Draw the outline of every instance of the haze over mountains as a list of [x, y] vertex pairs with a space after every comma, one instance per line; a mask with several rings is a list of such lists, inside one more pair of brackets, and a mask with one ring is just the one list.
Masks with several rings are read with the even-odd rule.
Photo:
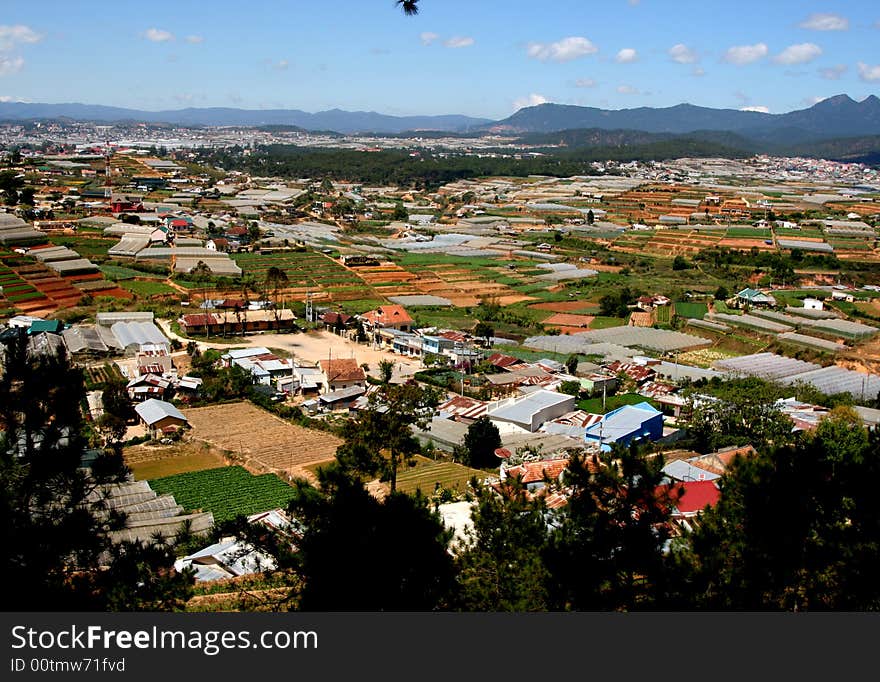
[[[859, 103], [846, 95], [836, 95], [805, 109], [779, 114], [729, 109], [715, 109], [686, 104], [663, 108], [645, 107], [617, 110], [547, 103], [521, 109], [506, 119], [495, 121], [459, 115], [425, 116], [393, 116], [372, 112], [332, 110], [313, 113], [297, 110], [253, 110], [230, 108], [193, 108], [165, 111], [142, 111], [97, 105], [0, 102], [0, 120], [69, 119], [108, 122], [130, 121], [198, 126], [243, 126], [286, 125], [314, 131], [393, 134], [411, 131], [435, 131], [478, 134], [491, 132], [518, 135], [535, 144], [554, 144], [560, 141], [571, 147], [616, 146], [648, 142], [641, 133], [661, 135], [663, 139], [697, 133], [699, 138], [747, 152], [815, 144], [840, 138], [872, 138], [880, 135], [880, 99], [873, 94]], [[860, 143], [859, 151], [880, 149], [879, 139]], [[597, 131], [630, 131], [631, 135], [617, 135], [617, 142], [609, 142], [609, 135]]]

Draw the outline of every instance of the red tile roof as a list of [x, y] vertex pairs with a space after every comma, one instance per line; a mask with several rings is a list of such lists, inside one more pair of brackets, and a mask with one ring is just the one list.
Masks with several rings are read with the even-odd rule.
[[383, 305], [375, 310], [364, 313], [362, 317], [375, 326], [383, 326], [388, 327], [398, 325], [410, 325], [414, 322], [402, 305]]
[[563, 459], [546, 460], [542, 460], [534, 462], [527, 462], [507, 469], [507, 474], [512, 477], [521, 477], [523, 484], [538, 482], [544, 480], [545, 475], [551, 479], [558, 479], [561, 474], [569, 465], [569, 458], [561, 458]]
[[329, 382], [354, 382], [359, 381], [363, 382], [366, 378], [363, 370], [354, 359], [343, 359], [320, 360], [320, 364], [321, 368]]

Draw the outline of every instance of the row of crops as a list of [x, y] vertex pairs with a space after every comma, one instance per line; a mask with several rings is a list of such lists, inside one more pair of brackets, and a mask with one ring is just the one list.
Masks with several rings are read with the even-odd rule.
[[20, 302], [33, 299], [44, 298], [44, 294], [38, 291], [35, 287], [24, 280], [16, 272], [0, 261], [0, 288], [5, 299], [12, 303]]
[[239, 465], [195, 472], [184, 473], [151, 480], [149, 485], [160, 494], [171, 494], [187, 510], [212, 511], [216, 523], [234, 519], [237, 515], [249, 515], [277, 508], [285, 508], [294, 496], [294, 489], [274, 474], [252, 475]]

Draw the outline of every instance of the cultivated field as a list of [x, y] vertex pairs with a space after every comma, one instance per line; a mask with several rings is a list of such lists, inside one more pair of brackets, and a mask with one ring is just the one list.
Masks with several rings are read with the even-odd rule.
[[274, 474], [253, 475], [241, 467], [232, 466], [194, 472], [184, 473], [152, 480], [149, 485], [159, 494], [172, 494], [177, 502], [189, 511], [199, 510], [212, 512], [216, 523], [233, 519], [239, 515], [248, 515], [285, 507], [294, 496], [294, 489]]
[[479, 480], [486, 477], [488, 473], [478, 470], [469, 468], [459, 464], [450, 462], [436, 462], [423, 457], [417, 457], [415, 466], [398, 471], [397, 484], [398, 488], [401, 492], [412, 493], [419, 489], [425, 496], [431, 496], [436, 490], [443, 489], [454, 490], [461, 493], [466, 491], [468, 481], [474, 476]]
[[229, 453], [231, 457], [253, 471], [275, 473], [285, 478], [301, 476], [311, 479], [311, 474], [304, 467], [308, 465], [332, 460], [341, 440], [327, 433], [293, 425], [247, 402], [233, 403], [183, 410], [193, 429], [192, 437], [203, 440]]

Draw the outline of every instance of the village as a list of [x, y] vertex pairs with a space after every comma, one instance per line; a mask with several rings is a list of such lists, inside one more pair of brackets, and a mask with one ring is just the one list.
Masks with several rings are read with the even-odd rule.
[[[564, 473], [572, 456], [591, 456], [636, 444], [663, 455], [665, 483], [682, 487], [671, 520], [673, 533], [687, 532], [721, 496], [717, 483], [735, 457], [749, 457], [760, 444], [734, 434], [732, 444], [694, 449], [694, 416], [724, 402], [722, 385], [754, 380], [774, 394], [769, 407], [787, 420], [791, 433], [811, 432], [836, 405], [850, 405], [868, 430], [880, 423], [880, 327], [880, 253], [876, 237], [880, 190], [876, 170], [801, 159], [705, 160], [597, 165], [595, 175], [567, 178], [493, 178], [446, 183], [432, 193], [311, 178], [291, 181], [211, 168], [186, 149], [161, 158], [141, 147], [85, 144], [69, 149], [8, 155], [5, 190], [9, 212], [0, 215], [0, 342], [25, 338], [31, 354], [64, 354], [84, 371], [93, 447], [119, 441], [132, 472], [130, 483], [114, 490], [130, 517], [120, 541], [174, 535], [184, 523], [203, 535], [239, 514], [281, 530], [296, 522], [283, 512], [294, 479], [316, 480], [319, 468], [335, 459], [343, 424], [380, 405], [385, 386], [414, 385], [439, 392], [430, 414], [411, 426], [422, 450], [399, 474], [398, 490], [427, 495], [459, 539], [469, 526], [475, 485], [492, 488], [515, 478], [552, 510], [567, 505]], [[202, 581], [233, 580], [271, 564], [271, 558], [226, 538], [178, 560]], [[462, 454], [470, 433], [489, 428], [498, 435], [487, 461]], [[389, 493], [387, 481], [375, 479], [367, 486], [380, 499]]]

